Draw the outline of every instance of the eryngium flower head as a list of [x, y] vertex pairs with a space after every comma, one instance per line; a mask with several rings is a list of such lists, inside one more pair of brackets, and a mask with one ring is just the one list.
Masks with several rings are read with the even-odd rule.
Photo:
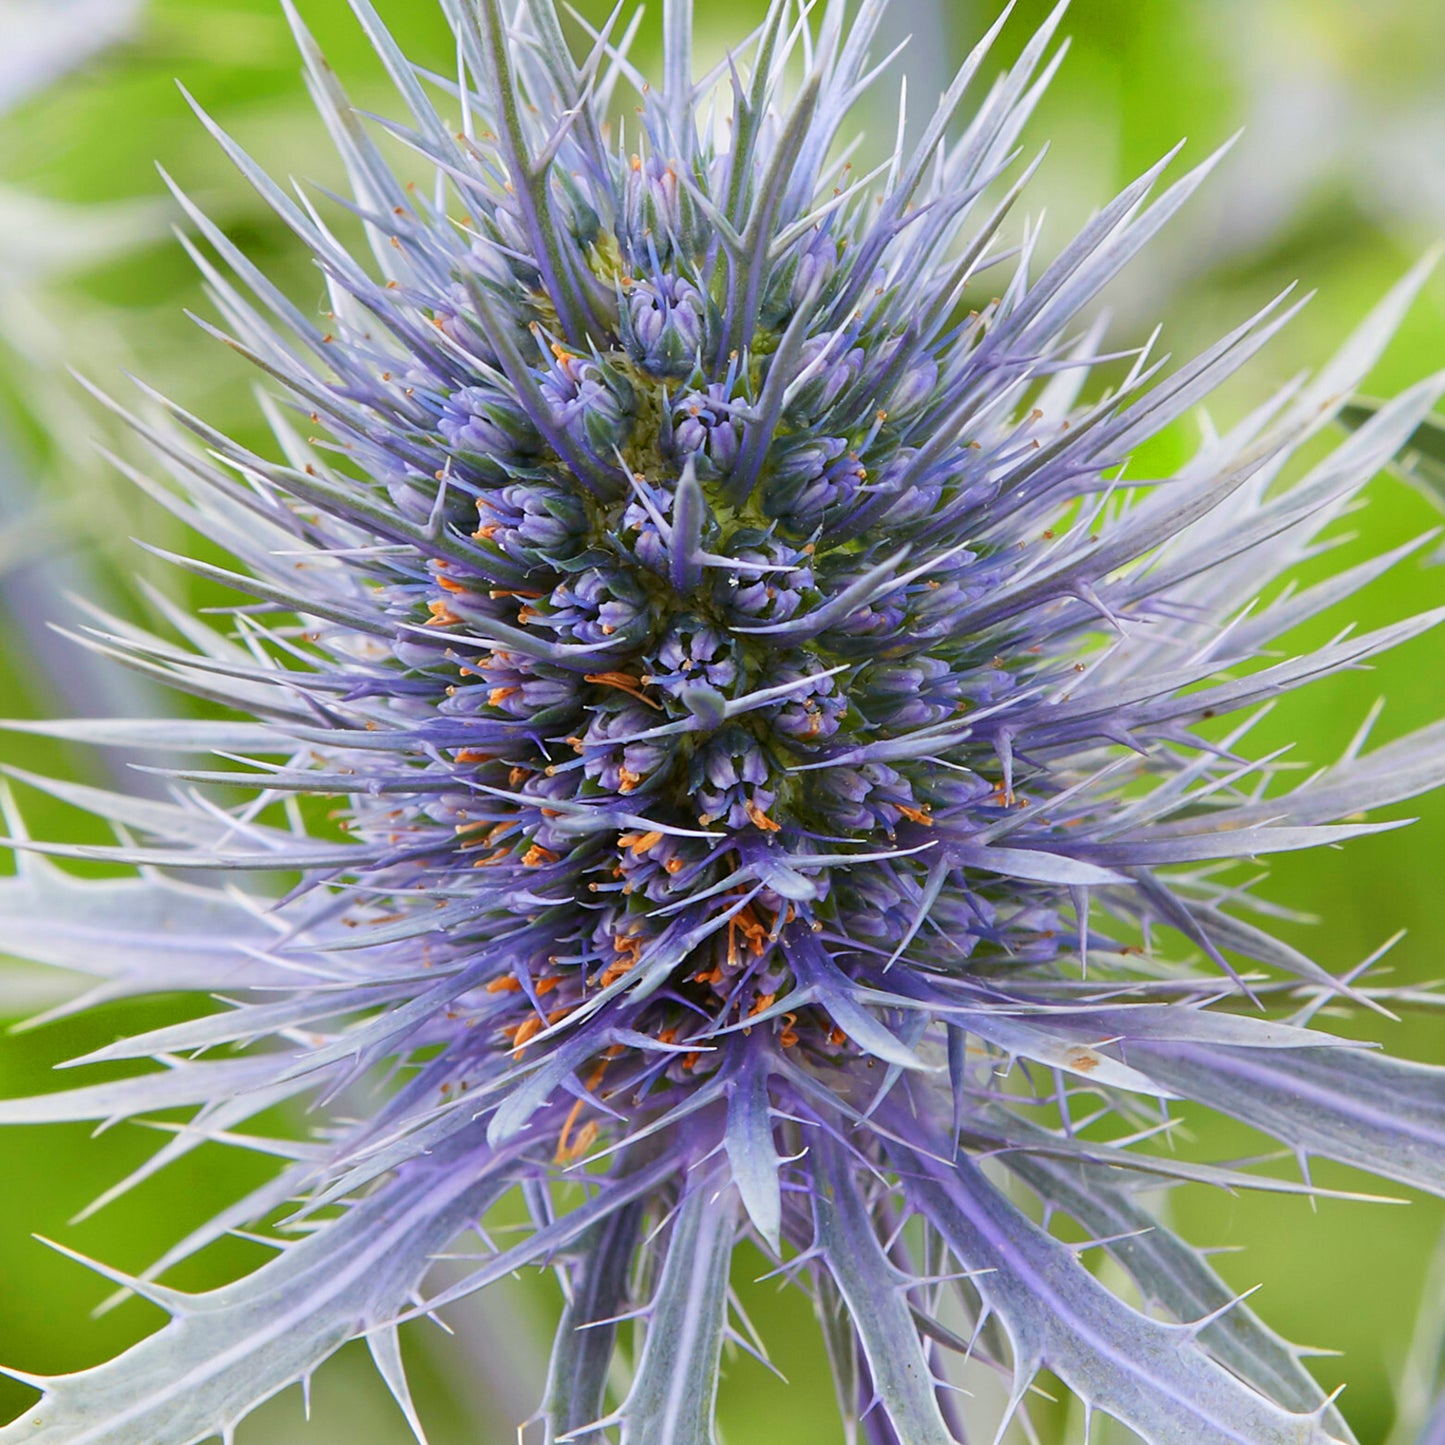
[[[411, 1420], [395, 1327], [527, 1264], [559, 1269], [567, 1298], [537, 1429], [545, 1439], [692, 1445], [710, 1440], [734, 1245], [751, 1236], [814, 1298], [836, 1363], [842, 1411], [876, 1443], [960, 1440], [951, 1349], [1011, 1370], [1013, 1411], [1041, 1368], [1149, 1441], [1279, 1444], [1348, 1439], [1348, 1428], [1288, 1347], [1137, 1202], [1140, 1181], [1288, 1184], [1186, 1162], [1151, 1143], [1169, 1099], [1198, 1099], [1287, 1145], [1445, 1191], [1445, 1093], [1439, 1073], [1358, 1050], [1309, 1026], [1319, 1004], [1353, 992], [1250, 921], [1243, 885], [1219, 865], [1369, 832], [1359, 814], [1432, 786], [1445, 770], [1439, 729], [1348, 757], [1290, 791], [1243, 751], [1249, 708], [1423, 630], [1433, 615], [1291, 657], [1270, 645], [1396, 560], [1382, 557], [1300, 592], [1275, 587], [1410, 434], [1442, 388], [1416, 387], [1301, 476], [1285, 467], [1367, 368], [1418, 278], [1407, 281], [1316, 383], [1279, 394], [1168, 477], [1131, 479], [1130, 452], [1193, 407], [1284, 322], [1278, 304], [1173, 371], [1140, 355], [1112, 393], [1085, 389], [1104, 342], [1077, 314], [1192, 193], [1208, 163], [1150, 202], [1156, 168], [1104, 209], [1051, 265], [995, 248], [1017, 136], [1047, 76], [1055, 16], [970, 116], [963, 110], [989, 41], [970, 58], [913, 151], [860, 178], [838, 156], [840, 126], [876, 73], [868, 54], [883, 0], [826, 5], [819, 26], [781, 0], [729, 68], [695, 79], [686, 0], [666, 4], [662, 84], [650, 87], [606, 36], [577, 64], [550, 1], [445, 0], [464, 62], [460, 86], [417, 78], [364, 0], [352, 0], [413, 114], [393, 131], [436, 167], [435, 194], [397, 181], [298, 21], [314, 91], [351, 171], [363, 256], [218, 139], [317, 259], [332, 297], [324, 324], [293, 306], [188, 202], [232, 344], [269, 375], [279, 462], [177, 414], [205, 449], [149, 432], [177, 485], [154, 493], [242, 567], [190, 566], [249, 595], [217, 630], [177, 612], [178, 645], [118, 625], [95, 645], [256, 721], [61, 725], [62, 735], [224, 754], [232, 763], [176, 773], [166, 803], [40, 782], [125, 829], [120, 847], [50, 850], [148, 866], [135, 880], [82, 883], [27, 850], [0, 897], [7, 949], [99, 975], [95, 998], [188, 988], [225, 997], [221, 1012], [109, 1046], [92, 1059], [160, 1058], [161, 1071], [3, 1106], [8, 1120], [122, 1116], [193, 1104], [200, 1112], [144, 1172], [288, 1098], [339, 1106], [272, 1182], [128, 1283], [174, 1318], [112, 1363], [57, 1380], [0, 1441], [185, 1445], [218, 1432], [361, 1333]], [[304, 1232], [230, 1289], [188, 1296], [150, 1281], [227, 1230], [291, 1202]], [[459, 1284], [427, 1288], [432, 1260], [516, 1192], [534, 1228], [482, 1250]], [[1110, 1293], [1036, 1218], [1071, 1215], [1131, 1278], [1143, 1311]], [[174, 869], [298, 874], [284, 900], [171, 880]], [[622, 1389], [611, 1394], [620, 1318], [640, 1321]], [[607, 125], [616, 86], [637, 91], [642, 124]], [[715, 91], [732, 102], [728, 125], [702, 123]], [[337, 832], [302, 799], [341, 799]]]

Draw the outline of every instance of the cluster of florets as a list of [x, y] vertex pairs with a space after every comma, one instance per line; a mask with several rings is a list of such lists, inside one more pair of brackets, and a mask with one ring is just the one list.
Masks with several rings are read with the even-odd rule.
[[[937, 823], [975, 829], [1023, 804], [985, 734], [916, 756], [900, 740], [994, 706], [1053, 666], [1039, 648], [1005, 650], [956, 631], [951, 620], [1006, 574], [996, 545], [960, 546], [1007, 475], [966, 431], [924, 458], [936, 425], [943, 349], [966, 354], [955, 331], [928, 336], [893, 311], [897, 295], [881, 258], [862, 297], [836, 212], [805, 228], [768, 270], [750, 330], [702, 281], [717, 268], [717, 242], [692, 194], [705, 174], [698, 157], [622, 160], [609, 179], [623, 200], [586, 250], [587, 286], [605, 323], [569, 337], [533, 265], [477, 242], [456, 259], [442, 297], [408, 294], [420, 317], [452, 340], [443, 364], [407, 372], [408, 457], [386, 442], [350, 443], [402, 513], [422, 525], [441, 512], [473, 545], [428, 560], [426, 582], [378, 578], [388, 617], [405, 626], [408, 709], [422, 707], [429, 682], [436, 717], [465, 724], [467, 741], [446, 754], [471, 793], [440, 818], [456, 831], [449, 867], [534, 873], [526, 888], [583, 904], [533, 982], [556, 990], [542, 1014], [525, 995], [495, 1027], [512, 1046], [567, 1019], [567, 1001], [616, 984], [675, 926], [676, 904], [705, 933], [646, 1012], [648, 1032], [703, 1048], [690, 1058], [718, 1066], [708, 1040], [719, 1026], [766, 1011], [797, 982], [779, 944], [785, 924], [869, 939], [903, 933]], [[823, 1011], [811, 1007], [764, 1021], [787, 1048], [804, 1038], [840, 1044], [843, 1033]], [[1008, 950], [1009, 915], [978, 899], [956, 947], [969, 954], [981, 929]], [[838, 891], [820, 854], [842, 844], [883, 861], [858, 861]], [[520, 391], [494, 341], [500, 327], [532, 378]], [[898, 560], [920, 543], [942, 557], [902, 578]], [[498, 244], [523, 219], [497, 206]], [[404, 249], [422, 238], [401, 224], [394, 239]]]
[[[408, 141], [442, 178], [434, 203], [395, 180], [298, 26], [382, 276], [220, 139], [322, 264], [334, 299], [323, 331], [282, 298], [194, 207], [201, 233], [283, 325], [284, 337], [203, 257], [234, 342], [281, 382], [318, 440], [273, 417], [284, 461], [268, 461], [184, 415], [210, 456], [150, 433], [190, 499], [161, 498], [242, 560], [245, 574], [193, 565], [254, 595], [225, 638], [181, 622], [196, 654], [127, 629], [103, 644], [265, 724], [187, 723], [185, 746], [284, 761], [178, 775], [177, 786], [254, 789], [233, 811], [199, 793], [165, 804], [52, 785], [143, 840], [76, 854], [174, 868], [296, 870], [302, 882], [264, 923], [231, 893], [182, 894], [152, 869], [136, 886], [137, 973], [105, 988], [224, 989], [234, 1008], [101, 1055], [155, 1054], [165, 1069], [71, 1101], [104, 1117], [210, 1100], [176, 1150], [319, 1083], [328, 1097], [375, 1070], [395, 1085], [373, 1110], [323, 1133], [279, 1182], [171, 1252], [167, 1265], [292, 1196], [347, 1210], [114, 1364], [58, 1382], [18, 1428], [106, 1416], [111, 1440], [193, 1445], [363, 1328], [407, 1410], [392, 1330], [440, 1249], [518, 1187], [536, 1227], [427, 1308], [531, 1262], [561, 1269], [569, 1296], [542, 1415], [549, 1443], [620, 1429], [624, 1444], [707, 1445], [735, 1238], [748, 1229], [813, 1290], [839, 1365], [842, 1410], [883, 1441], [944, 1445], [963, 1437], [938, 1349], [977, 1359], [1008, 1339], [1016, 1410], [1042, 1367], [1148, 1440], [1317, 1445], [1348, 1432], [1305, 1368], [1180, 1240], [1150, 1225], [1121, 1170], [1247, 1186], [1251, 1176], [1148, 1153], [1137, 1100], [1200, 1099], [1289, 1143], [1445, 1192], [1439, 1076], [1342, 1048], [1307, 1027], [1231, 1012], [1238, 960], [1260, 965], [1249, 999], [1349, 991], [1246, 919], [1222, 863], [1370, 831], [1356, 816], [1445, 776], [1445, 739], [1428, 729], [1283, 792], [1213, 720], [1364, 657], [1439, 620], [1432, 616], [1266, 664], [1267, 646], [1380, 571], [1374, 562], [1300, 594], [1273, 588], [1408, 436], [1441, 388], [1410, 391], [1293, 486], [1279, 474], [1373, 357], [1414, 282], [1406, 282], [1321, 381], [1278, 397], [1154, 488], [1124, 479], [1131, 451], [1188, 410], [1271, 334], [1273, 307], [1167, 378], [1140, 354], [1114, 390], [1082, 400], [1101, 337], [1073, 319], [1194, 190], [1208, 163], [1147, 204], [1156, 168], [1105, 209], [1036, 277], [1029, 232], [1004, 280], [993, 243], [1017, 190], [980, 219], [1037, 94], [1057, 11], [951, 145], [945, 139], [989, 42], [976, 51], [910, 154], [870, 179], [833, 156], [840, 125], [865, 88], [882, 0], [848, 6], [774, 3], [734, 87], [727, 145], [702, 133], [688, 3], [666, 0], [665, 86], [649, 88], [605, 36], [579, 68], [548, 0], [506, 19], [499, 0], [446, 0], [464, 60], [461, 132], [446, 124], [363, 0], [352, 0], [415, 113]], [[972, 1162], [981, 1153], [1096, 1236], [1168, 1322], [1127, 1308]], [[646, 1321], [626, 1398], [605, 1413], [618, 1319]], [[605, 141], [606, 98], [625, 77], [643, 102], [635, 147]], [[275, 1036], [226, 1086], [188, 1051]], [[0, 914], [44, 915], [52, 876], [0, 884]], [[307, 837], [297, 795], [341, 796], [340, 839]], [[1179, 964], [1157, 946], [1172, 931], [1198, 954]], [[627, 1268], [661, 1237], [659, 1269]], [[154, 736], [106, 723], [112, 742]]]

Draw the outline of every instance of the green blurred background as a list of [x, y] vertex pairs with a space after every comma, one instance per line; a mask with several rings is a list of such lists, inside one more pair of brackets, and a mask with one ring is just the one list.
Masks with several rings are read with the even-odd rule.
[[[142, 616], [147, 583], [194, 601], [188, 586], [128, 540], [178, 543], [173, 526], [94, 455], [97, 438], [133, 457], [136, 449], [66, 375], [68, 365], [113, 388], [132, 370], [219, 424], [257, 441], [251, 374], [184, 318], [207, 305], [169, 226], [178, 218], [152, 167], [157, 159], [305, 306], [322, 304], [316, 271], [224, 162], [174, 87], [176, 77], [275, 174], [339, 185], [339, 168], [308, 106], [278, 0], [0, 0], [0, 555], [0, 713], [159, 711], [144, 685], [53, 636], [43, 621], [77, 617], [71, 591]], [[1445, 21], [1435, 0], [1078, 0], [1065, 25], [1074, 49], [1028, 136], [1053, 145], [1027, 205], [1045, 216], [1045, 254], [1115, 190], [1185, 135], [1194, 159], [1245, 126], [1243, 137], [1206, 190], [1109, 295], [1118, 339], [1137, 342], [1165, 317], [1164, 348], [1188, 355], [1297, 278], [1320, 295], [1213, 411], [1222, 421], [1302, 367], [1319, 364], [1382, 292], [1445, 231]], [[1417, 1333], [1417, 1311], [1441, 1307], [1442, 1279], [1427, 1274], [1445, 1219], [1440, 1203], [1416, 1200], [1407, 1208], [1183, 1191], [1168, 1202], [1175, 1220], [1195, 1242], [1234, 1248], [1218, 1264], [1240, 1288], [1266, 1281], [1254, 1303], [1284, 1334], [1342, 1354], [1317, 1363], [1365, 1443], [1411, 1441], [1435, 1369], [1433, 1320]], [[133, 1269], [264, 1172], [264, 1160], [207, 1149], [79, 1225], [66, 1221], [156, 1145], [156, 1135], [131, 1125], [98, 1136], [74, 1127], [5, 1133], [0, 1153], [0, 1362], [47, 1373], [92, 1363], [154, 1327], [159, 1316], [139, 1302], [92, 1319], [106, 1285], [28, 1238], [34, 1230]], [[1441, 976], [1445, 798], [1414, 807], [1415, 827], [1276, 868], [1270, 896], [1326, 919], [1289, 935], [1336, 972], [1358, 963], [1401, 927], [1390, 982]], [[548, 1282], [520, 1281], [461, 1311], [456, 1339], [428, 1326], [408, 1343], [434, 1445], [504, 1445], [537, 1399], [553, 1295]], [[798, 1296], [747, 1283], [761, 1261], [741, 1260], [742, 1293], [789, 1385], [742, 1357], [730, 1363], [721, 1419], [732, 1445], [829, 1445], [842, 1439], [806, 1305]], [[1260, 751], [1294, 737], [1299, 760], [1328, 761], [1376, 697], [1388, 700], [1378, 736], [1389, 737], [1441, 714], [1445, 640], [1436, 635], [1281, 706], [1255, 735]], [[238, 1433], [242, 1445], [392, 1445], [410, 1437], [359, 1350], [346, 1353], [317, 1376], [309, 1427], [295, 1389], [265, 1407]], [[916, 38], [903, 63], [914, 98], [931, 96], [1000, 6], [991, 0], [894, 0], [888, 30]], [[54, 1062], [174, 1013], [167, 1001], [114, 1009], [0, 1041], [0, 1094], [52, 1088]], [[1369, 383], [1382, 394], [1445, 365], [1445, 280], [1434, 279]], [[396, 109], [342, 0], [300, 0], [304, 13], [363, 108]], [[1413, 491], [1383, 477], [1351, 524], [1353, 552], [1376, 551], [1434, 525], [1438, 514]], [[1443, 601], [1445, 570], [1410, 563], [1305, 641], [1357, 621], [1367, 627]], [[433, 0], [376, 0], [412, 54], [444, 71], [453, 61]], [[1445, 1019], [1425, 1012], [1400, 1024], [1348, 1025], [1416, 1058], [1445, 1062]], [[701, 3], [700, 45], [717, 58], [761, 12], [762, 0]], [[6, 736], [0, 754], [19, 765], [103, 778], [104, 761]], [[211, 1252], [176, 1281], [191, 1288], [215, 1282], [259, 1258], [240, 1242]], [[1259, 1151], [1246, 1130], [1198, 1119], [1194, 1147], [1221, 1158]], [[15, 1016], [54, 997], [47, 978], [21, 971], [0, 992], [0, 1008]], [[31, 795], [24, 799], [35, 831], [81, 838], [89, 827]], [[1083, 1423], [1065, 1407], [1039, 1407], [1043, 1445], [1080, 1440]], [[1015, 52], [1047, 7], [1021, 0], [999, 55]], [[1150, 464], [1184, 455], [1194, 421], [1155, 447]], [[33, 1398], [25, 1386], [0, 1380], [0, 1419]], [[877, 135], [892, 133], [892, 90], [863, 121]], [[1360, 1187], [1345, 1171], [1323, 1169], [1321, 1182]], [[655, 45], [655, 14], [638, 45]]]

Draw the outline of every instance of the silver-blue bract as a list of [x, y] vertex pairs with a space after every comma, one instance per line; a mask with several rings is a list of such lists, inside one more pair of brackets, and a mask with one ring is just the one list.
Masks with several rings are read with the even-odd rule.
[[[92, 647], [251, 720], [53, 724], [39, 731], [108, 745], [185, 747], [221, 761], [173, 774], [171, 802], [25, 779], [117, 825], [115, 848], [26, 843], [0, 897], [5, 947], [98, 978], [84, 1002], [187, 989], [225, 999], [219, 1012], [102, 1048], [90, 1060], [158, 1059], [153, 1073], [0, 1105], [10, 1123], [198, 1110], [141, 1175], [289, 1099], [337, 1105], [271, 1182], [124, 1284], [171, 1313], [163, 1329], [107, 1365], [50, 1381], [4, 1445], [187, 1445], [218, 1433], [360, 1335], [415, 1429], [396, 1326], [528, 1264], [558, 1270], [567, 1302], [533, 1439], [706, 1445], [724, 1344], [752, 1339], [729, 1295], [729, 1257], [750, 1236], [814, 1297], [851, 1439], [943, 1445], [960, 1438], [951, 1352], [992, 1361], [1012, 1382], [1010, 1416], [1041, 1369], [1152, 1443], [1302, 1445], [1350, 1437], [1297, 1355], [1137, 1201], [1140, 1185], [1181, 1180], [1310, 1192], [1277, 1179], [1187, 1163], [1156, 1143], [1171, 1099], [1196, 1099], [1311, 1154], [1445, 1193], [1445, 1076], [1317, 1032], [1318, 1006], [1360, 996], [1258, 926], [1230, 862], [1367, 834], [1360, 816], [1445, 778], [1445, 726], [1347, 757], [1292, 789], [1244, 748], [1252, 708], [1433, 626], [1438, 612], [1291, 657], [1275, 641], [1395, 564], [1409, 547], [1297, 591], [1279, 587], [1440, 396], [1438, 379], [1408, 391], [1315, 464], [1288, 470], [1369, 368], [1420, 279], [1409, 277], [1316, 380], [1284, 390], [1169, 476], [1132, 478], [1128, 457], [1254, 355], [1291, 314], [1282, 300], [1182, 367], [1116, 356], [1076, 316], [1192, 194], [1212, 160], [1150, 201], [1162, 164], [1105, 207], [1051, 265], [995, 242], [1018, 188], [1017, 137], [1057, 62], [1055, 14], [993, 88], [979, 92], [987, 35], [911, 150], [855, 175], [839, 129], [884, 68], [869, 53], [884, 0], [779, 1], [727, 65], [695, 77], [688, 0], [665, 3], [661, 84], [648, 85], [613, 28], [575, 60], [551, 1], [444, 0], [462, 57], [460, 82], [418, 73], [364, 0], [351, 1], [412, 114], [387, 130], [436, 170], [432, 194], [399, 183], [295, 16], [314, 94], [350, 170], [362, 256], [217, 131], [219, 143], [314, 254], [331, 294], [323, 322], [298, 309], [184, 197], [229, 342], [268, 376], [279, 462], [184, 416], [148, 434], [172, 481], [136, 481], [239, 564], [181, 563], [246, 595], [217, 627], [173, 609], [173, 641], [112, 621], [87, 633]], [[291, 1203], [279, 1255], [228, 1289], [192, 1296], [153, 1282], [174, 1263]], [[479, 1250], [460, 1284], [427, 1287], [430, 1263], [515, 1193], [533, 1226]], [[1143, 1309], [1112, 1294], [1036, 1218], [1071, 1215], [1129, 1277]], [[141, 865], [130, 880], [79, 881], [45, 855]], [[258, 871], [300, 876], [279, 903], [212, 879]], [[1087, 388], [1097, 362], [1116, 364], [1112, 392]]]

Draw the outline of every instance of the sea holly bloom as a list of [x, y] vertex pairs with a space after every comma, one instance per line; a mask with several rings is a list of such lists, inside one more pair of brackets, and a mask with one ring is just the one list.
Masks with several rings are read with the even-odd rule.
[[[1057, 12], [975, 104], [990, 31], [910, 150], [860, 178], [840, 156], [848, 114], [881, 73], [869, 51], [883, 3], [778, 4], [715, 74], [695, 75], [686, 0], [665, 3], [661, 84], [648, 84], [609, 30], [575, 60], [551, 1], [444, 0], [464, 64], [455, 84], [416, 71], [364, 0], [352, 0], [412, 115], [387, 127], [436, 168], [434, 193], [396, 180], [296, 16], [314, 92], [350, 171], [364, 255], [217, 139], [316, 257], [332, 296], [324, 326], [293, 305], [184, 197], [227, 335], [272, 381], [275, 455], [258, 455], [177, 410], [171, 431], [141, 425], [172, 480], [144, 486], [239, 565], [185, 564], [246, 596], [217, 626], [174, 611], [175, 641], [115, 622], [92, 645], [235, 713], [234, 720], [52, 724], [39, 730], [111, 745], [181, 747], [219, 760], [173, 771], [168, 802], [25, 779], [117, 825], [116, 847], [15, 841], [20, 866], [0, 887], [6, 949], [97, 977], [84, 1002], [190, 989], [223, 1001], [211, 1014], [108, 1045], [87, 1061], [158, 1059], [156, 1071], [0, 1105], [11, 1123], [197, 1110], [140, 1175], [213, 1138], [282, 1154], [277, 1176], [122, 1286], [161, 1304], [171, 1322], [107, 1365], [35, 1383], [45, 1396], [0, 1442], [181, 1445], [230, 1432], [249, 1409], [361, 1335], [416, 1432], [397, 1327], [529, 1264], [558, 1272], [566, 1300], [533, 1439], [685, 1445], [709, 1442], [723, 1345], [755, 1342], [729, 1292], [733, 1249], [750, 1237], [815, 1301], [849, 1433], [880, 1445], [961, 1442], [957, 1353], [1006, 1373], [1012, 1417], [1041, 1369], [1149, 1441], [1307, 1445], [1351, 1436], [1298, 1357], [1138, 1200], [1141, 1187], [1183, 1180], [1309, 1193], [1310, 1183], [1185, 1161], [1159, 1142], [1175, 1100], [1196, 1100], [1313, 1155], [1445, 1193], [1445, 1073], [1365, 1051], [1314, 1026], [1321, 1004], [1366, 999], [1260, 926], [1232, 863], [1390, 827], [1361, 818], [1445, 778], [1441, 726], [1344, 759], [1293, 787], [1247, 741], [1255, 708], [1433, 626], [1439, 612], [1294, 655], [1279, 640], [1401, 560], [1408, 547], [1302, 589], [1278, 588], [1438, 399], [1438, 380], [1408, 390], [1321, 459], [1290, 468], [1367, 371], [1421, 278], [1408, 277], [1317, 380], [1278, 393], [1168, 476], [1132, 476], [1128, 458], [1252, 357], [1289, 316], [1284, 299], [1173, 369], [1138, 353], [1112, 392], [1087, 384], [1105, 344], [1078, 314], [1191, 195], [1212, 160], [1151, 199], [1163, 162], [1103, 209], [1052, 263], [1000, 245], [1020, 130], [1052, 70]], [[278, 1255], [227, 1289], [188, 1295], [157, 1281], [226, 1231], [273, 1229]], [[1131, 1300], [1107, 1290], [1048, 1226], [1068, 1215], [1129, 1277]], [[247, 1119], [292, 1100], [324, 1119], [303, 1142], [248, 1139]], [[141, 865], [134, 878], [79, 880], [46, 855]], [[523, 1234], [488, 1235], [488, 1213], [514, 1195], [532, 1220]], [[473, 1254], [460, 1280], [428, 1282], [441, 1252]], [[635, 90], [641, 121], [609, 122], [618, 88]], [[293, 875], [281, 898], [244, 886], [249, 873]]]

